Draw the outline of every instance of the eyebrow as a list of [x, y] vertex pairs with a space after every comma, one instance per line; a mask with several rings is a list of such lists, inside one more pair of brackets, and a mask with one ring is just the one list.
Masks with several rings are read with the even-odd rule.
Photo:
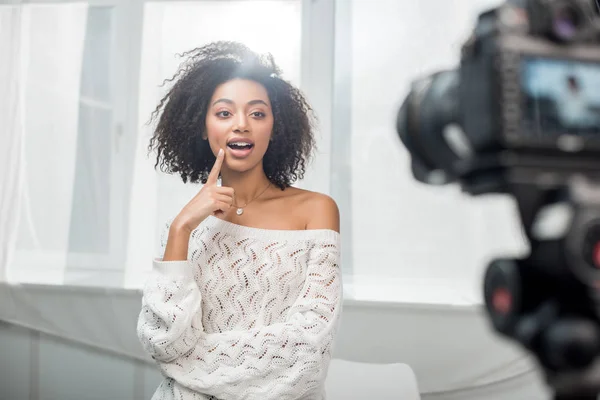
[[[264, 101], [260, 99], [254, 99], [256, 100], [252, 100], [247, 103], [249, 105], [262, 104], [268, 107], [270, 106]], [[217, 100], [211, 105], [214, 106], [218, 103], [221, 102], [223, 102], [232, 105], [235, 103], [231, 100], [226, 98], [222, 98]]]
[[258, 99], [254, 100], [250, 101], [249, 100], [248, 105], [262, 104], [268, 107], [268, 105], [265, 101]]

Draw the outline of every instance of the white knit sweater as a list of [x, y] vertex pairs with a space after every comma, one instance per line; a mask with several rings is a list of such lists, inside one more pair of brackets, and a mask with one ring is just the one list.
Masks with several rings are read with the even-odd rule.
[[342, 305], [342, 284], [339, 263], [339, 234], [332, 230], [269, 230], [242, 226], [210, 216], [191, 234], [187, 261], [162, 261], [168, 230], [168, 223], [162, 235], [161, 257], [154, 260], [153, 271], [144, 288], [142, 306], [137, 326], [138, 336], [144, 348], [157, 362], [166, 378], [158, 388], [152, 400], [218, 399], [222, 400], [255, 399], [324, 399], [324, 385]]

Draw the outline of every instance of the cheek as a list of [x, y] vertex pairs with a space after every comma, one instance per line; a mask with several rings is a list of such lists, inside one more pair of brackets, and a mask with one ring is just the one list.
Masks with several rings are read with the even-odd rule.
[[217, 149], [219, 145], [224, 141], [228, 131], [228, 127], [220, 121], [213, 118], [207, 118], [206, 123], [206, 130], [204, 135], [204, 139], [208, 139], [214, 149], [215, 145]]

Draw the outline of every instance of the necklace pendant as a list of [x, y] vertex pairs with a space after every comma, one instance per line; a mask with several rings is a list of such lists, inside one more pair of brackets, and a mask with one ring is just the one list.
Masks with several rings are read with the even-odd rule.
[[236, 212], [237, 215], [241, 215], [243, 214], [243, 210], [242, 208], [238, 208]]

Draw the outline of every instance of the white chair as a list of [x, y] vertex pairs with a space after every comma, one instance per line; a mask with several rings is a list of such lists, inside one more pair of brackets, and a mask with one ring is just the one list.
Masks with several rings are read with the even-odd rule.
[[410, 366], [403, 364], [372, 364], [333, 359], [330, 366], [325, 386], [327, 400], [375, 399], [380, 400], [421, 400], [415, 375]]

